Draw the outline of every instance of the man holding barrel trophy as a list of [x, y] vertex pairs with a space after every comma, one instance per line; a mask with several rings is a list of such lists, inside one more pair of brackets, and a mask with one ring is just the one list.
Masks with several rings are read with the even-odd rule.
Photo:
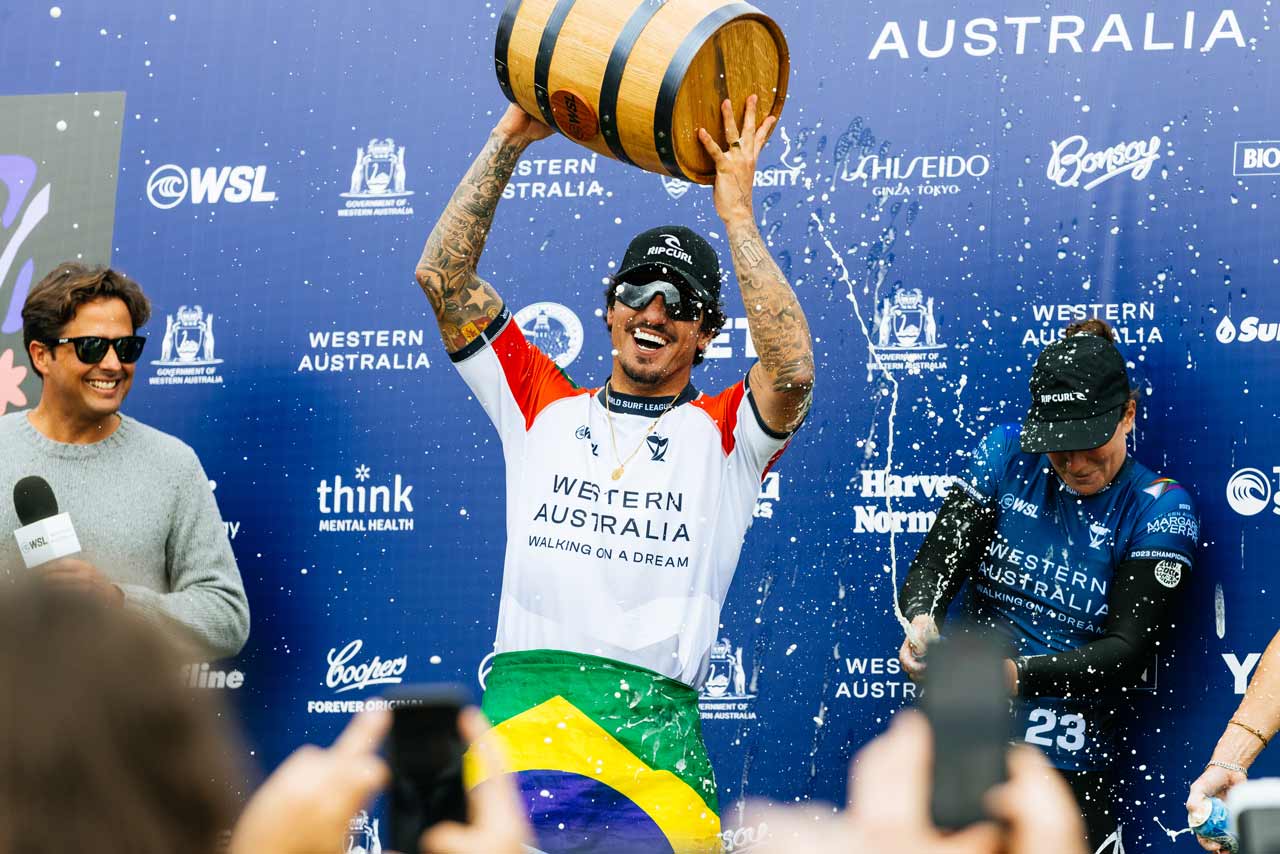
[[724, 322], [718, 255], [704, 239], [681, 225], [652, 228], [634, 238], [606, 291], [605, 323], [614, 349], [611, 371], [599, 388], [580, 388], [525, 337], [494, 287], [476, 271], [503, 189], [525, 148], [553, 132], [517, 105], [509, 106], [435, 225], [417, 267], [416, 277], [435, 311], [448, 354], [502, 436], [507, 484], [507, 546], [494, 661], [482, 703], [523, 794], [542, 849], [549, 852], [720, 852], [717, 788], [701, 734], [697, 702], [725, 598], [764, 475], [809, 411], [814, 375], [812, 344], [803, 310], [755, 226], [752, 195], [757, 158], [777, 120], [771, 114], [757, 124], [758, 98], [749, 96], [740, 130], [730, 99], [721, 104], [724, 144], [700, 127], [696, 136], [715, 164], [714, 206], [724, 223], [758, 359], [745, 378], [713, 396], [699, 392], [691, 382], [692, 370]]

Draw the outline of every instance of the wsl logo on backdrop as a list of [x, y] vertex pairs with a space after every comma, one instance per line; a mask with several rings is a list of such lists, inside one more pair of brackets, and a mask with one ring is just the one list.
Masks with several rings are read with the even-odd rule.
[[269, 203], [277, 200], [277, 193], [265, 189], [267, 167], [263, 165], [254, 166], [192, 167], [188, 169], [172, 164], [166, 164], [154, 170], [147, 182], [146, 193], [151, 205], [163, 210], [172, 209], [186, 201], [194, 205], [211, 205], [224, 202], [232, 204], [251, 203]]
[[529, 342], [536, 346], [562, 369], [566, 368], [577, 358], [583, 345], [584, 331], [580, 321], [574, 312], [561, 304], [549, 302], [538, 302], [521, 309], [515, 316], [515, 321]]
[[1261, 140], [1259, 141], [1241, 141], [1234, 144], [1234, 152], [1233, 175], [1237, 177], [1270, 176], [1280, 175], [1280, 140]]
[[190, 306], [183, 305], [173, 314], [166, 315], [166, 328], [161, 343], [160, 358], [152, 361], [153, 365], [159, 366], [155, 376], [149, 378], [149, 385], [223, 384], [223, 378], [216, 367], [224, 362], [216, 357], [215, 317], [213, 313], [206, 313], [200, 305]]
[[912, 375], [945, 370], [948, 364], [943, 352], [947, 346], [938, 341], [938, 324], [933, 297], [925, 297], [920, 288], [909, 288], [894, 287], [892, 295], [883, 297], [876, 309], [873, 332], [874, 340], [867, 365], [869, 382], [878, 371], [903, 372]]
[[370, 139], [367, 146], [358, 147], [347, 191], [341, 194], [346, 201], [337, 214], [341, 217], [376, 216], [409, 216], [415, 213], [408, 200], [414, 193], [406, 188], [405, 146], [397, 146], [391, 137], [383, 139]]
[[1103, 149], [1094, 149], [1084, 135], [1075, 134], [1063, 140], [1050, 143], [1051, 156], [1047, 169], [1047, 177], [1059, 187], [1070, 188], [1078, 187], [1088, 191], [1111, 179], [1127, 174], [1135, 181], [1142, 181], [1148, 176], [1155, 161], [1160, 159], [1161, 138], [1154, 135], [1147, 139], [1119, 143]]
[[[1235, 472], [1229, 480], [1226, 489], [1226, 496], [1229, 506], [1237, 513], [1244, 516], [1256, 516], [1273, 504], [1273, 490], [1271, 480], [1265, 473], [1256, 468], [1246, 467]], [[1273, 513], [1280, 515], [1280, 499], [1272, 509]], [[1280, 479], [1280, 466], [1273, 467], [1273, 471]]]
[[356, 466], [353, 483], [338, 475], [322, 480], [316, 490], [318, 510], [322, 517], [318, 525], [319, 531], [327, 533], [352, 532], [402, 532], [414, 530], [414, 507], [411, 495], [414, 487], [405, 483], [402, 475], [396, 473], [390, 482], [376, 483], [370, 468], [364, 464]]
[[708, 674], [699, 695], [700, 719], [705, 720], [755, 720], [758, 716], [752, 707], [757, 694], [755, 671], [748, 682], [745, 657], [741, 646], [734, 647], [727, 637], [722, 637], [710, 650]]

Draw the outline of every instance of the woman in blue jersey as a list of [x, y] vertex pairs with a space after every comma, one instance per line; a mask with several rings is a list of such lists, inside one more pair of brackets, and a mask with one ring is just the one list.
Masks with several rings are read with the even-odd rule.
[[1068, 328], [1065, 338], [1047, 347], [1038, 358], [1030, 381], [1031, 407], [1022, 424], [997, 427], [975, 451], [967, 473], [955, 482], [916, 557], [900, 594], [900, 606], [911, 628], [899, 657], [913, 679], [924, 671], [926, 645], [935, 638], [952, 600], [968, 581], [962, 614], [970, 621], [999, 631], [1012, 648], [1006, 667], [1017, 736], [1042, 749], [1073, 786], [1088, 828], [1091, 850], [1122, 851], [1111, 772], [1124, 769], [1128, 757], [1117, 752], [1114, 715], [1124, 693], [1138, 684], [1174, 596], [1187, 582], [1199, 533], [1192, 496], [1173, 479], [1159, 476], [1128, 454], [1127, 440], [1136, 416], [1136, 399], [1109, 325], [1094, 319]]

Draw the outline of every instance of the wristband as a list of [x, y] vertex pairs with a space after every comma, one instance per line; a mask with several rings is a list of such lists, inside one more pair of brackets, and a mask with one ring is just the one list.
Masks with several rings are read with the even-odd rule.
[[1258, 730], [1251, 726], [1233, 718], [1229, 720], [1228, 725], [1234, 725], [1245, 730], [1253, 735], [1260, 740], [1264, 748], [1269, 744], [1269, 738], [1265, 736]]
[[1205, 767], [1214, 766], [1219, 767], [1226, 770], [1242, 774], [1247, 776], [1247, 769], [1240, 765], [1233, 763], [1215, 760], [1211, 760]]

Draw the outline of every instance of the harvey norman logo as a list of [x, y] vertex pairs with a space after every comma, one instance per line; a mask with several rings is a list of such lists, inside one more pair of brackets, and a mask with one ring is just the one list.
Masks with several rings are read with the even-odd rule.
[[1051, 143], [1051, 155], [1046, 176], [1057, 185], [1066, 188], [1079, 187], [1087, 191], [1113, 178], [1127, 173], [1135, 181], [1145, 180], [1155, 161], [1160, 158], [1161, 138], [1154, 135], [1147, 139], [1116, 144], [1104, 149], [1091, 150], [1089, 141], [1085, 136], [1077, 134], [1060, 141]]
[[1233, 175], [1237, 177], [1268, 176], [1280, 176], [1280, 140], [1261, 140], [1257, 141], [1238, 141], [1234, 145]]
[[277, 200], [277, 193], [265, 189], [267, 166], [252, 166], [194, 167], [186, 168], [167, 163], [153, 171], [146, 185], [147, 199], [158, 209], [172, 209], [187, 200], [194, 205], [257, 203], [269, 203]]
[[[868, 499], [924, 498], [939, 500], [945, 498], [956, 479], [948, 475], [894, 475], [882, 469], [860, 471], [861, 498]], [[878, 504], [854, 505], [854, 533], [923, 533], [929, 530], [936, 518], [936, 510], [921, 510], [913, 511], [889, 510]]]

